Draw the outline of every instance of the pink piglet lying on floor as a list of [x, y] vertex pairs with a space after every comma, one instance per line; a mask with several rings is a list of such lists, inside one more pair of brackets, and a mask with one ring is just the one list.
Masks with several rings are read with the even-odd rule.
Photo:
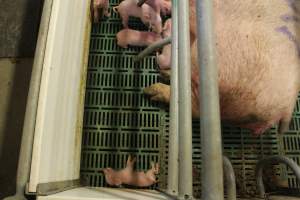
[[146, 172], [147, 173], [143, 172], [134, 171], [134, 164], [136, 160], [136, 158], [132, 158], [129, 155], [126, 166], [124, 169], [117, 171], [111, 168], [107, 168], [103, 169], [103, 171], [107, 183], [112, 186], [119, 186], [123, 184], [139, 187], [148, 187], [156, 183], [157, 183], [156, 176], [157, 175], [159, 171], [159, 167], [158, 163], [154, 164], [155, 163], [151, 163], [151, 169], [150, 169]]
[[159, 40], [161, 40], [161, 35], [153, 32], [142, 31], [138, 31], [131, 29], [127, 29], [127, 28], [122, 30], [117, 33], [117, 44], [122, 47], [124, 48], [128, 48], [128, 45], [135, 46], [141, 46], [139, 47], [147, 46]]

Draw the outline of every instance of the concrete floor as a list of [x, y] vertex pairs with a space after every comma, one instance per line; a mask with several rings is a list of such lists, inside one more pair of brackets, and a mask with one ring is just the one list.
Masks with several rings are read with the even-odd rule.
[[0, 171], [0, 199], [15, 192], [15, 182], [19, 151], [22, 131], [29, 85], [33, 59], [31, 58], [25, 58], [23, 59], [0, 59], [0, 164], [1, 162]]
[[20, 144], [23, 126], [27, 97], [34, 53], [43, 1], [44, 0], [0, 0], [0, 86], [0, 199], [9, 195], [14, 194], [16, 177], [16, 172], [18, 161]]

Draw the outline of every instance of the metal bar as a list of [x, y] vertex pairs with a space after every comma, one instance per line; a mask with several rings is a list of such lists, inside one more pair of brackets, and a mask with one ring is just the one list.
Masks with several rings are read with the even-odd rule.
[[224, 177], [226, 186], [227, 200], [236, 200], [236, 186], [235, 175], [234, 170], [230, 161], [227, 157], [223, 156], [223, 165]]
[[172, 39], [171, 37], [166, 37], [168, 38], [165, 38], [152, 44], [145, 49], [141, 52], [134, 58], [134, 62], [137, 62], [141, 60], [145, 57], [149, 55], [156, 50], [161, 48], [166, 45], [171, 43]]
[[178, 7], [181, 9], [178, 9], [178, 65], [179, 67], [178, 72], [179, 94], [179, 121], [178, 125], [179, 133], [179, 198], [184, 199], [191, 199], [193, 191], [192, 184], [192, 133], [191, 92], [191, 68], [190, 45], [190, 39], [189, 16], [189, 1], [185, 0], [178, 0]]
[[139, 0], [137, 4], [137, 6], [141, 7], [147, 0]]
[[25, 119], [23, 129], [19, 159], [18, 167], [17, 171], [16, 188], [16, 192], [14, 196], [8, 197], [4, 200], [17, 199], [26, 199], [24, 195], [27, 182], [29, 179], [32, 153], [34, 132], [35, 128], [36, 117], [40, 86], [44, 56], [45, 51], [51, 14], [53, 0], [45, 0], [44, 3], [41, 19], [39, 33], [35, 52], [35, 56], [31, 78], [27, 104], [26, 107]]
[[167, 190], [169, 194], [178, 196], [178, 169], [179, 165], [178, 160], [178, 147], [179, 139], [178, 130], [179, 118], [178, 113], [179, 109], [178, 100], [178, 0], [172, 0], [172, 48], [171, 59], [172, 57], [171, 66], [171, 87], [170, 110], [170, 129], [169, 136], [168, 171], [168, 181]]
[[38, 196], [47, 196], [53, 194], [54, 194], [68, 190], [82, 186], [81, 185], [81, 180], [79, 179], [75, 179], [77, 180], [58, 181], [57, 182], [41, 183], [37, 185], [37, 192], [36, 192]]
[[223, 200], [224, 198], [222, 158], [222, 145], [221, 138], [220, 115], [219, 95], [218, 86], [218, 70], [216, 62], [215, 45], [214, 30], [213, 26], [214, 22], [213, 17], [213, 1], [209, 0], [197, 1], [197, 20], [198, 50], [199, 73], [200, 81], [200, 100], [201, 136], [202, 158], [202, 173], [201, 177], [202, 187], [202, 200]]
[[297, 164], [296, 162], [295, 162], [291, 159], [284, 156], [271, 156], [267, 158], [265, 158], [263, 159], [258, 162], [256, 168], [256, 174], [257, 188], [260, 199], [265, 197], [265, 190], [263, 182], [263, 171], [264, 167], [270, 164], [281, 163], [285, 164], [292, 169], [298, 181], [300, 182], [300, 168]]
[[155, 190], [163, 194], [170, 199], [171, 199], [177, 200], [177, 198], [178, 200], [177, 195], [173, 195], [169, 193], [168, 189], [166, 190], [158, 188], [155, 188]]

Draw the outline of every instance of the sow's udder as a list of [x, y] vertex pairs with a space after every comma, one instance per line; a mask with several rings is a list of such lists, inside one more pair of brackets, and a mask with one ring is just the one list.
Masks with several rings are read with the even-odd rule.
[[[293, 4], [283, 1], [274, 4], [273, 0], [256, 1], [254, 4], [252, 0], [237, 1], [239, 0], [214, 0], [215, 26], [216, 39], [217, 61], [219, 72], [218, 80], [219, 84], [221, 117], [223, 121], [245, 128], [251, 129], [254, 134], [260, 134], [264, 132], [273, 125], [279, 123], [279, 132], [283, 132], [288, 129], [299, 90], [300, 70], [299, 60], [300, 50], [300, 40], [294, 25], [300, 23], [294, 18], [300, 14]], [[194, 40], [191, 46], [192, 68], [192, 109], [193, 117], [199, 117], [199, 84], [197, 54], [197, 41], [194, 37], [196, 32], [195, 1], [190, 1], [190, 18], [191, 40]], [[170, 100], [170, 89], [169, 85], [159, 84], [155, 84], [145, 89], [145, 92], [150, 95], [152, 100], [167, 102], [167, 104]]]

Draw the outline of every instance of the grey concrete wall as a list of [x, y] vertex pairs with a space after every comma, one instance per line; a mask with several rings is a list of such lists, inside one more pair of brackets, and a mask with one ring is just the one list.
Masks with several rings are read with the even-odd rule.
[[0, 0], [0, 57], [30, 57], [33, 55], [36, 43], [36, 39], [38, 32], [40, 16], [42, 10], [41, 7], [43, 0]]

